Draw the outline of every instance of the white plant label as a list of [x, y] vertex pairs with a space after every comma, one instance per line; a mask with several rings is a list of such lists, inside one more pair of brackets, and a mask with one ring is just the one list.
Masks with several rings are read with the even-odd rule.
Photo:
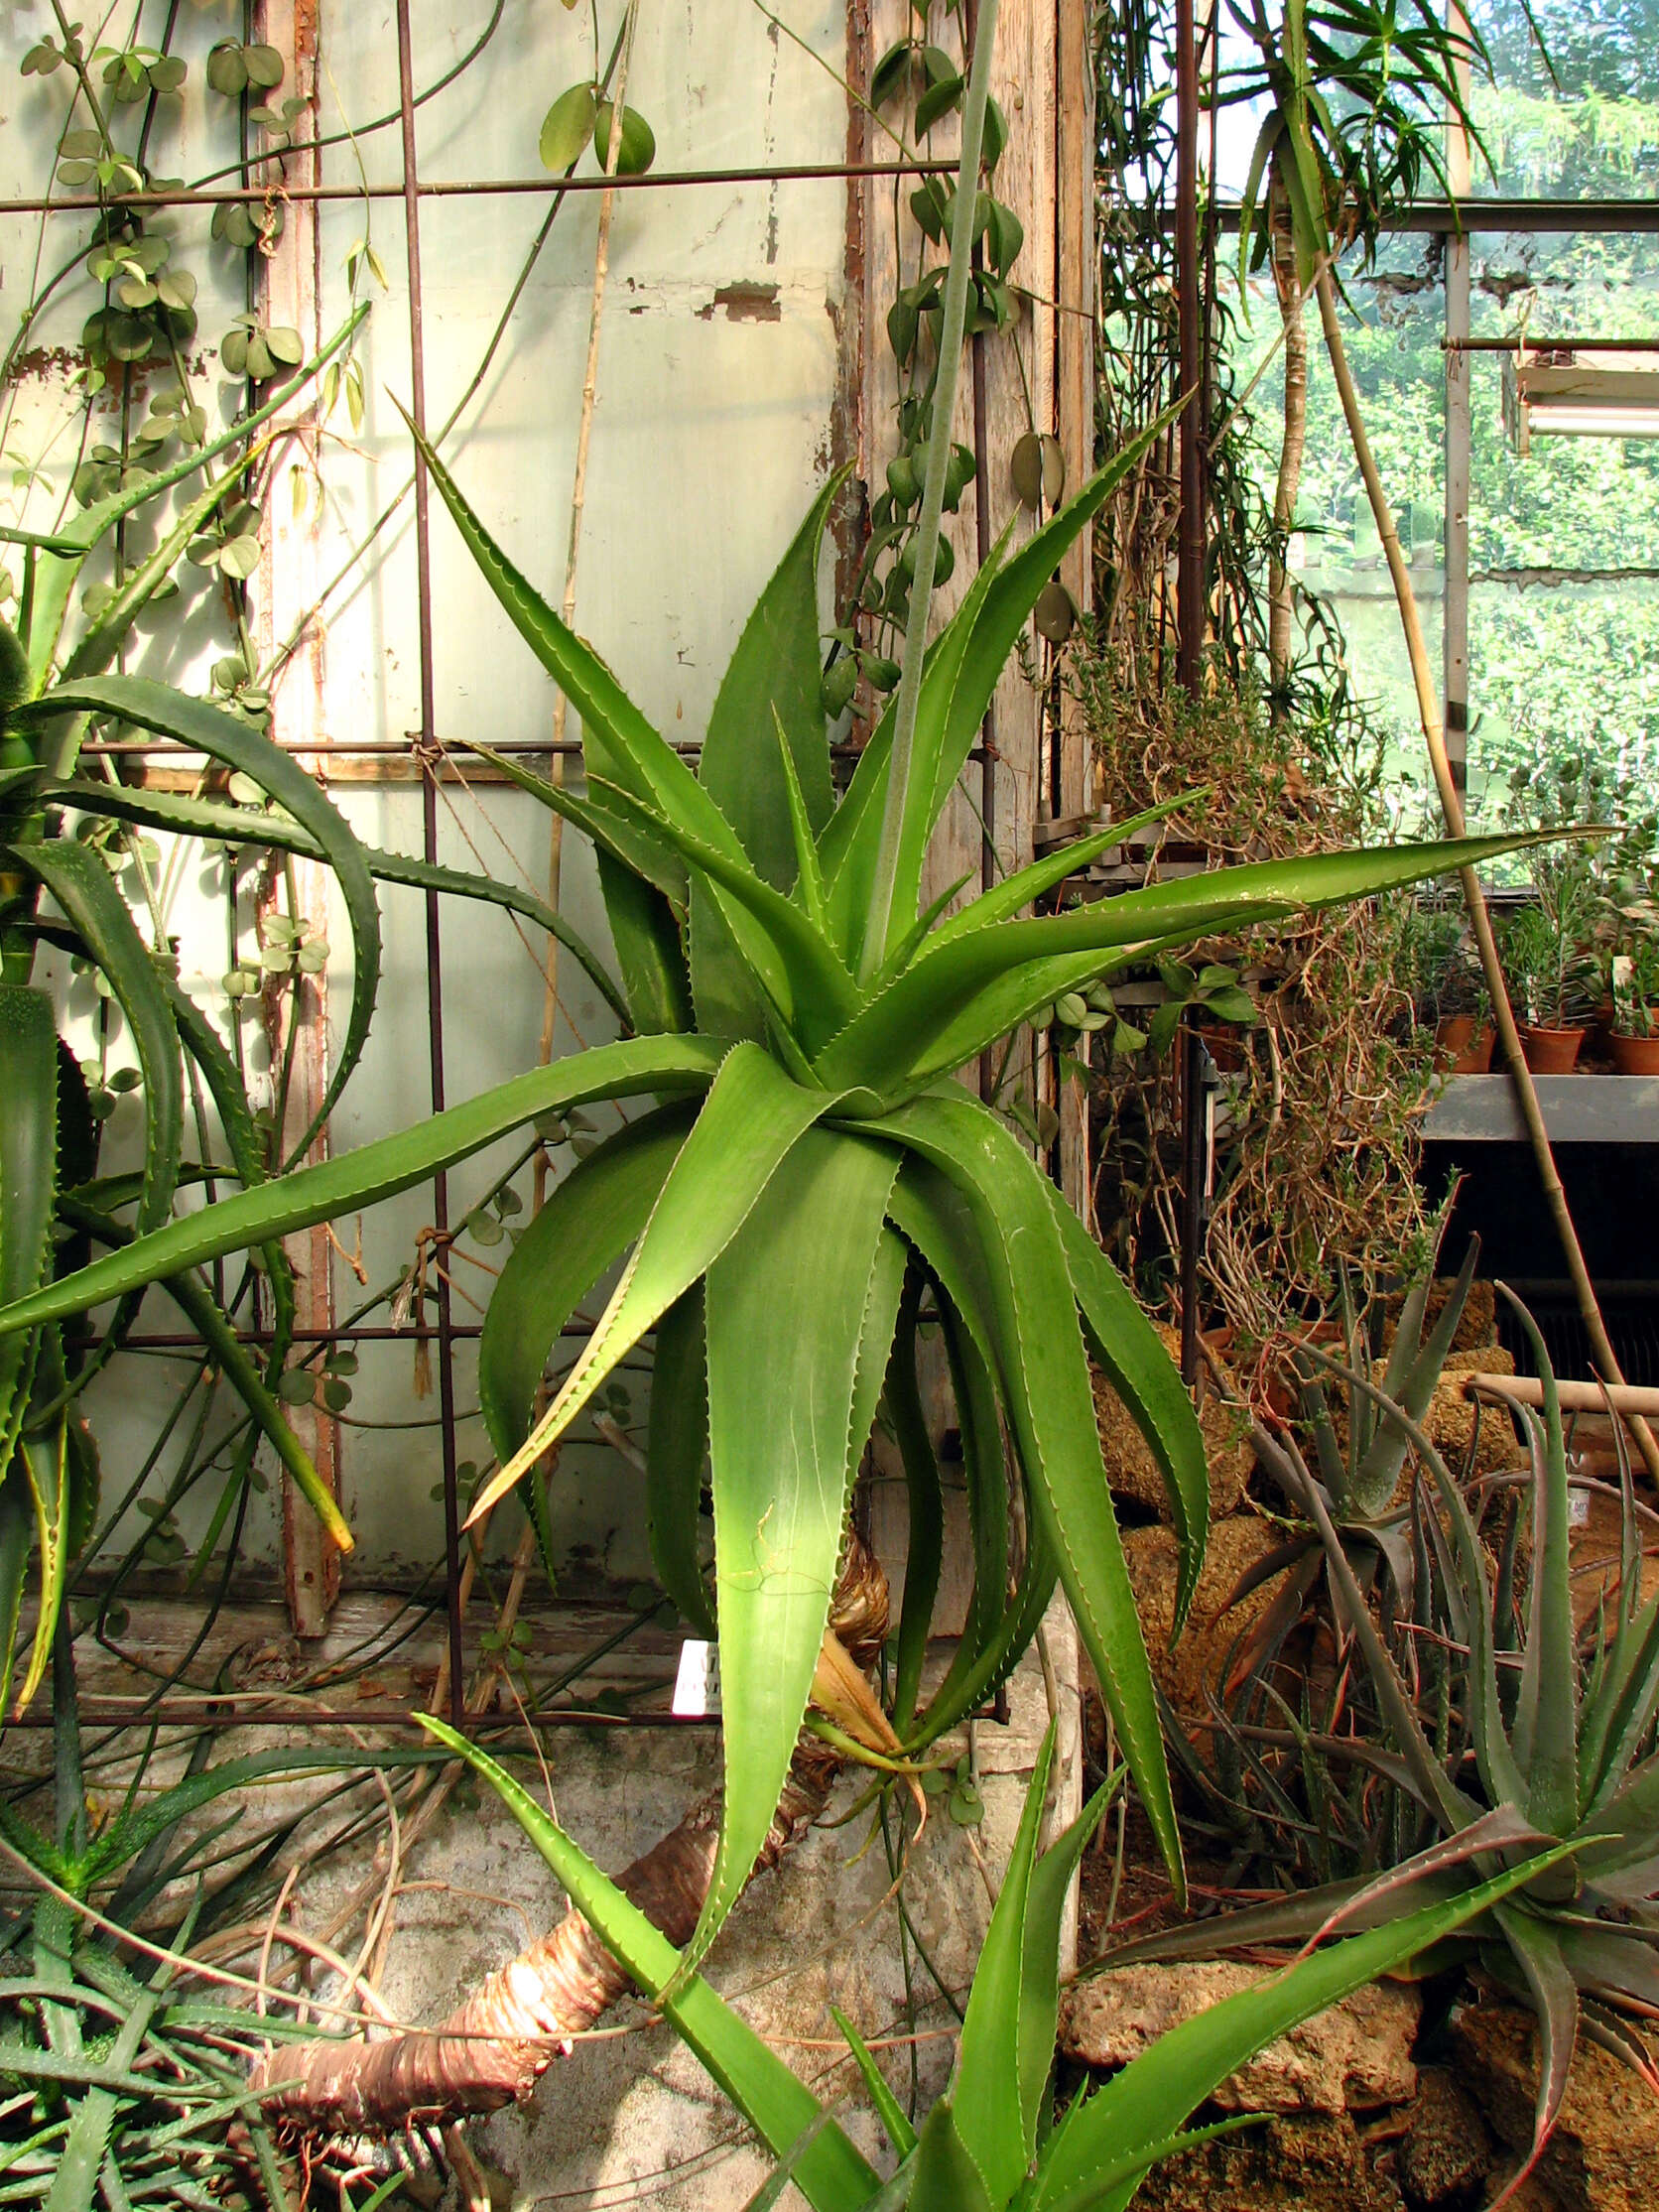
[[671, 1711], [678, 1717], [702, 1718], [720, 1711], [719, 1659], [717, 1646], [701, 1639], [686, 1639], [681, 1648]]

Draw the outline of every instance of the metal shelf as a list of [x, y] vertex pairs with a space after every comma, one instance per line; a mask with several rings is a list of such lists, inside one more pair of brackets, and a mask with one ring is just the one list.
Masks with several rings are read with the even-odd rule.
[[[1659, 1144], [1659, 1077], [1574, 1074], [1534, 1078], [1549, 1137], [1561, 1144]], [[1510, 1080], [1504, 1073], [1449, 1078], [1427, 1113], [1423, 1134], [1431, 1142], [1501, 1143], [1525, 1141], [1525, 1131]]]

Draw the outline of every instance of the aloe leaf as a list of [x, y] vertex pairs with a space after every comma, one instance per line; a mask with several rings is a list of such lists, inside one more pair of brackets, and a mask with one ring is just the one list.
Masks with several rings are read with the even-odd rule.
[[911, 2212], [998, 2212], [985, 2179], [965, 2146], [952, 2102], [942, 2099], [931, 2108], [919, 2139], [908, 2194], [903, 2200]]
[[[1045, 2212], [1102, 2212], [1107, 2205], [1121, 2205], [1125, 2200], [1121, 2192], [1126, 2182], [1139, 2182], [1153, 2166], [1220, 2139], [1271, 2121], [1271, 2113], [1244, 2113], [1192, 2129], [1183, 2130], [1137, 2149], [1134, 2153], [1106, 2162], [1064, 2198], [1045, 2208]], [[1071, 2109], [1082, 2110], [1081, 2102]]]
[[1149, 827], [1190, 805], [1205, 793], [1188, 790], [1125, 821], [1078, 838], [1005, 876], [942, 923], [934, 938], [935, 943], [947, 942], [992, 922], [1014, 918], [1072, 876], [1087, 868], [1097, 857]]
[[[64, 1410], [47, 1432], [23, 1434], [18, 1451], [33, 1505], [39, 1560], [39, 1591], [37, 1621], [29, 1662], [16, 1699], [15, 1714], [25, 1713], [44, 1677], [58, 1625], [66, 1577], [70, 1488], [67, 1478], [68, 1414]], [[58, 1382], [57, 1374], [49, 1374], [49, 1386]], [[42, 1380], [37, 1372], [37, 1390]]]
[[1082, 1854], [1098, 1827], [1122, 1778], [1121, 1769], [1090, 1797], [1076, 1820], [1042, 1853], [1033, 1867], [1025, 1911], [1024, 1954], [1027, 1966], [1019, 1987], [1018, 2070], [1021, 2111], [1026, 2140], [1033, 2153], [1044, 2135], [1043, 2104], [1054, 2066], [1058, 2014], [1061, 1934]]
[[822, 834], [833, 805], [826, 721], [820, 695], [822, 681], [818, 580], [819, 553], [830, 511], [850, 470], [844, 466], [823, 487], [746, 622], [710, 712], [698, 776], [731, 826], [756, 872], [777, 890], [788, 892], [797, 878], [797, 860], [788, 792], [776, 739], [781, 731], [812, 832]]
[[1533, 1555], [1529, 1623], [1511, 1739], [1517, 1763], [1527, 1778], [1529, 1816], [1552, 1834], [1567, 1834], [1577, 1822], [1579, 1810], [1578, 1732], [1578, 1672], [1571, 1591], [1570, 1502], [1563, 1428], [1555, 1375], [1540, 1332], [1525, 1306], [1504, 1287], [1504, 1295], [1526, 1333], [1541, 1381], [1544, 1406], [1542, 1422], [1527, 1409], [1533, 1481]]
[[[208, 1021], [174, 976], [163, 976], [181, 1042], [203, 1078], [214, 1105], [231, 1161], [245, 1188], [250, 1188], [268, 1179], [260, 1142], [237, 1068]], [[266, 1364], [267, 1383], [273, 1387], [287, 1360], [296, 1316], [293, 1267], [280, 1241], [267, 1241], [261, 1248], [272, 1301], [273, 1329]], [[91, 1201], [90, 1191], [79, 1194]]]
[[699, 1562], [702, 1496], [708, 1442], [707, 1386], [703, 1289], [700, 1282], [668, 1309], [657, 1326], [646, 1458], [648, 1540], [660, 1583], [686, 1620], [707, 1638], [716, 1634], [715, 1618]]
[[917, 1317], [925, 1277], [915, 1265], [909, 1271], [902, 1296], [884, 1396], [906, 1481], [908, 1521], [902, 1606], [895, 1647], [892, 1713], [894, 1729], [902, 1740], [914, 1720], [943, 1558], [944, 1506], [938, 1463], [920, 1396], [916, 1367], [918, 1346]]
[[868, 1337], [879, 1342], [877, 1376], [885, 1366], [900, 1286], [889, 1269], [893, 1303], [865, 1326], [888, 1199], [899, 1161], [895, 1150], [853, 1136], [809, 1128], [794, 1140], [707, 1270], [706, 1325], [709, 1441], [725, 1767], [723, 1819], [713, 1875], [687, 1956], [688, 1968], [703, 1956], [747, 1880], [776, 1811], [816, 1671], [845, 1523], [848, 1491], [866, 1435], [852, 1435], [860, 1354]]
[[[479, 744], [478, 755], [519, 788], [586, 834], [596, 846], [656, 888], [682, 918], [688, 906], [689, 888], [685, 862], [666, 835], [663, 816], [591, 767], [583, 790], [548, 779], [517, 758]], [[621, 796], [635, 798], [631, 811], [624, 813], [617, 802]]]
[[601, 848], [596, 853], [599, 880], [633, 1026], [640, 1035], [688, 1032], [695, 1026], [690, 981], [680, 926], [669, 900], [657, 889]]
[[20, 1452], [15, 1447], [5, 1466], [0, 1468], [0, 1714], [4, 1713], [9, 1696], [34, 1533], [33, 1502]]
[[[916, 1079], [922, 1070], [957, 1066], [971, 1054], [960, 1050], [964, 1035], [979, 1034], [978, 1025], [953, 1029], [958, 1015], [971, 1015], [979, 995], [1023, 967], [1032, 969], [1025, 1011], [1045, 1002], [1039, 994], [1061, 963], [1098, 953], [1102, 972], [1114, 951], [1176, 943], [1365, 896], [1486, 861], [1537, 838], [1481, 838], [1301, 856], [1246, 864], [1146, 887], [1056, 916], [1003, 922], [924, 949], [910, 968], [856, 1014], [814, 1063], [822, 1081], [885, 1088]], [[1018, 1007], [999, 1011], [1003, 1027], [982, 1032], [988, 1042], [1024, 1016]], [[942, 1066], [936, 1055], [950, 1030], [952, 1058]]]
[[995, 1371], [979, 1317], [988, 1307], [991, 1296], [966, 1207], [944, 1177], [915, 1154], [907, 1155], [889, 1205], [889, 1217], [921, 1255], [937, 1283], [961, 1436], [975, 1576], [964, 1628], [944, 1679], [906, 1739], [907, 1751], [919, 1752], [983, 1702], [1011, 1672], [1047, 1611], [1058, 1572], [1052, 1544], [1042, 1519], [1031, 1515], [1023, 1568], [1012, 1598], [1007, 1590], [1008, 1476]]
[[[191, 541], [265, 451], [264, 443], [249, 448], [235, 464], [184, 508], [178, 521], [149, 556], [128, 572], [113, 595], [102, 605], [96, 625], [81, 638], [65, 664], [64, 675], [70, 679], [99, 675], [110, 666], [136, 616], [170, 575]], [[59, 753], [59, 772], [64, 773], [71, 756]]]
[[[490, 1784], [544, 1859], [576, 1907], [639, 1987], [660, 2007], [719, 2086], [729, 2095], [775, 2155], [786, 2156], [822, 2114], [818, 2101], [773, 2051], [700, 1977], [680, 1983], [682, 1956], [610, 1880], [602, 1874], [501, 1765], [468, 1740], [432, 1716], [420, 1715], [422, 1726]], [[879, 2179], [832, 2119], [797, 2165], [795, 2180], [817, 2212], [862, 2212]]]
[[[1051, 1720], [1037, 1756], [1007, 1867], [977, 1964], [962, 2027], [951, 2097], [961, 2142], [996, 2205], [1006, 2204], [1023, 2178], [1036, 2147], [1036, 2106], [1027, 2120], [1024, 2030], [1028, 2006], [1040, 2017], [1045, 1992], [1057, 2009], [1057, 1955], [1052, 1945], [1047, 1956], [1026, 1950], [1029, 1895], [1054, 1750], [1056, 1723]], [[1054, 2023], [1052, 2017], [1043, 2079], [1052, 2060]]]
[[140, 1232], [155, 1230], [169, 1215], [178, 1178], [182, 1141], [183, 1096], [178, 1033], [160, 974], [102, 860], [84, 846], [62, 839], [14, 846], [16, 854], [42, 880], [106, 976], [127, 1020], [141, 1068], [146, 1118], [144, 1180], [134, 1223]]
[[847, 2043], [883, 2129], [900, 2158], [906, 2157], [916, 2146], [916, 2133], [888, 2085], [873, 2055], [845, 2014], [832, 2003], [830, 2010], [837, 2028]]
[[30, 695], [40, 692], [49, 679], [70, 597], [85, 559], [102, 538], [123, 517], [178, 482], [189, 478], [282, 411], [349, 340], [370, 310], [365, 302], [296, 374], [271, 391], [261, 406], [199, 449], [193, 450], [170, 466], [125, 487], [96, 502], [68, 521], [57, 535], [77, 550], [60, 555], [44, 553], [37, 559], [29, 637]]
[[[1479, 1260], [1479, 1238], [1471, 1237], [1467, 1255], [1429, 1339], [1418, 1348], [1418, 1332], [1429, 1286], [1427, 1277], [1409, 1294], [1397, 1331], [1393, 1355], [1383, 1378], [1382, 1390], [1414, 1420], [1422, 1422], [1438, 1385]], [[1393, 1496], [1408, 1448], [1407, 1434], [1395, 1423], [1380, 1423], [1353, 1477], [1354, 1503], [1361, 1518], [1374, 1519], [1385, 1511]]]
[[1091, 1352], [1138, 1428], [1162, 1473], [1174, 1515], [1181, 1563], [1173, 1631], [1179, 1634], [1196, 1590], [1208, 1545], [1210, 1505], [1208, 1459], [1203, 1434], [1180, 1373], [1132, 1292], [1058, 1190], [1049, 1185], [1049, 1198], [1065, 1248], [1067, 1263]]
[[726, 1053], [701, 1111], [659, 1195], [644, 1232], [584, 1350], [536, 1427], [484, 1487], [469, 1516], [469, 1526], [505, 1493], [563, 1431], [617, 1363], [709, 1266], [736, 1234], [775, 1171], [804, 1132], [836, 1103], [833, 1095], [797, 1086], [759, 1046], [741, 1041]]
[[312, 834], [333, 873], [350, 922], [353, 946], [351, 1004], [332, 1073], [313, 1122], [294, 1149], [294, 1158], [303, 1157], [357, 1064], [368, 1034], [380, 977], [381, 957], [379, 912], [371, 876], [359, 842], [330, 800], [290, 754], [232, 715], [146, 678], [117, 676], [63, 683], [29, 712], [44, 715], [64, 711], [117, 716], [206, 754], [254, 781]]
[[689, 767], [639, 711], [595, 652], [560, 619], [500, 551], [466, 501], [442, 460], [411, 423], [410, 428], [427, 467], [484, 578], [525, 641], [580, 715], [588, 769], [627, 789], [631, 795], [734, 858], [742, 851], [734, 830]]
[[1577, 2042], [1580, 1993], [1559, 1939], [1547, 1922], [1518, 1901], [1494, 1906], [1494, 1916], [1525, 1979], [1539, 2026], [1541, 2065], [1534, 2109], [1534, 2128], [1529, 2164], [1536, 2160], [1559, 2118]]
[[1171, 2136], [1192, 2110], [1260, 2049], [1353, 1990], [1406, 1963], [1489, 1910], [1566, 1854], [1547, 1852], [1442, 1902], [1305, 1957], [1270, 1981], [1226, 1999], [1166, 2033], [1091, 2097], [1052, 2142], [1032, 2196], [1031, 2212], [1056, 2212], [1079, 2201], [1096, 2203], [1099, 2212], [1120, 2212], [1134, 2194], [1134, 2178], [1099, 2199], [1078, 2195], [1101, 2169]]
[[[732, 855], [655, 813], [618, 788], [606, 788], [605, 800], [615, 816], [651, 829], [705, 879], [721, 919], [746, 967], [787, 1020], [799, 1028], [810, 1051], [848, 1017], [858, 1000], [852, 980], [827, 938], [793, 901], [764, 881], [741, 854]], [[694, 941], [693, 983], [699, 988], [699, 964]]]
[[[1382, 1639], [1318, 1486], [1302, 1480], [1296, 1465], [1257, 1423], [1254, 1438], [1259, 1459], [1274, 1468], [1289, 1494], [1298, 1497], [1324, 1542], [1328, 1576], [1342, 1605], [1346, 1628], [1358, 1642], [1384, 1717], [1421, 1799], [1449, 1829], [1463, 1828], [1478, 1817], [1479, 1808], [1449, 1779], [1425, 1734], [1419, 1716]], [[1483, 1671], [1479, 1649], [1473, 1655], [1477, 1682]]]
[[1145, 1811], [1179, 1893], [1185, 1889], [1182, 1855], [1152, 1679], [1105, 1479], [1092, 1393], [1067, 1255], [1043, 1176], [1010, 1133], [984, 1107], [959, 1093], [919, 1100], [871, 1124], [873, 1132], [903, 1143], [939, 1168], [969, 1207], [990, 1283], [988, 1327], [1034, 1504], [1053, 1541], [1066, 1591], [1124, 1748]]
[[378, 1202], [430, 1177], [439, 1167], [449, 1167], [537, 1116], [604, 1100], [702, 1090], [711, 1081], [721, 1057], [718, 1045], [693, 1036], [627, 1039], [527, 1071], [492, 1090], [394, 1134], [265, 1184], [174, 1222], [0, 1312], [0, 1333], [74, 1313], [164, 1277]]
[[[213, 800], [75, 779], [49, 786], [40, 795], [43, 804], [66, 804], [86, 813], [233, 846], [286, 850], [320, 859], [324, 849], [311, 833], [284, 814], [261, 814]], [[373, 879], [437, 891], [501, 906], [534, 922], [571, 952], [623, 1022], [630, 1019], [630, 1008], [604, 964], [569, 922], [530, 891], [513, 883], [426, 861], [421, 857], [365, 846], [362, 855]]]
[[[208, 1289], [191, 1270], [163, 1278], [162, 1286], [184, 1312], [226, 1380], [236, 1392], [325, 1530], [344, 1553], [353, 1550], [354, 1540], [338, 1506], [291, 1427], [281, 1405], [263, 1381], [255, 1364]], [[91, 1208], [65, 1197], [62, 1203], [63, 1219], [115, 1247], [131, 1246], [133, 1233]]]
[[[582, 798], [481, 748], [522, 786], [581, 828], [680, 906], [687, 904], [687, 865], [705, 877], [720, 940], [787, 1023], [801, 1012], [813, 1047], [849, 1012], [856, 999], [850, 979], [826, 939], [791, 901], [762, 880], [743, 855], [687, 829], [620, 786], [594, 773]], [[732, 1024], [717, 1024], [700, 1007], [703, 1029], [731, 1036]], [[721, 975], [719, 999], [729, 999], [732, 978]], [[694, 937], [692, 976], [697, 987], [701, 967]]]
[[[1144, 448], [1167, 427], [1167, 415], [1114, 456], [988, 581], [982, 593], [973, 589], [940, 637], [926, 673], [918, 716], [918, 749], [931, 755], [932, 775], [928, 829], [934, 827], [963, 766], [1015, 643], [1039, 594], [1079, 536], [1137, 465]], [[892, 720], [890, 712], [882, 718], [860, 758], [853, 780], [820, 849], [834, 907], [855, 923], [866, 908], [890, 758]]]
[[[45, 993], [21, 984], [0, 984], [0, 1297], [6, 1304], [35, 1291], [51, 1265], [53, 1209], [57, 1187], [58, 1131], [58, 1037], [53, 1007]], [[0, 1338], [0, 1478], [10, 1464], [28, 1394], [33, 1352], [27, 1336]]]
[[678, 1104], [629, 1122], [580, 1161], [551, 1191], [541, 1212], [527, 1225], [497, 1278], [485, 1317], [478, 1350], [479, 1400], [493, 1451], [505, 1461], [522, 1445], [535, 1420], [535, 1397], [562, 1331], [595, 1283], [640, 1235], [693, 1122], [690, 1107]]

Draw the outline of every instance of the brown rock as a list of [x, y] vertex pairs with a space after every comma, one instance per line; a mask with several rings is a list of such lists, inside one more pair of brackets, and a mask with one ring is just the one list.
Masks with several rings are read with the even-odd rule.
[[1373, 2169], [1354, 2122], [1345, 2115], [1278, 2118], [1171, 2158], [1152, 2168], [1134, 2197], [1134, 2212], [1402, 2212], [1403, 2200], [1388, 2176]]
[[[1636, 2075], [1607, 2052], [1580, 2037], [1560, 2120], [1535, 2172], [1538, 2181], [1566, 2212], [1649, 2212], [1659, 2192], [1659, 2100]], [[1453, 2019], [1454, 2063], [1461, 2084], [1476, 2101], [1498, 2142], [1513, 2155], [1522, 2155], [1530, 2145], [1538, 2070], [1538, 2036], [1531, 2013], [1494, 2002], [1463, 2007]]]
[[[1133, 1500], [1155, 1511], [1162, 1522], [1174, 1522], [1164, 1477], [1130, 1415], [1108, 1380], [1096, 1371], [1094, 1378], [1094, 1396], [1108, 1486], [1115, 1496]], [[1198, 1416], [1209, 1462], [1211, 1518], [1212, 1522], [1235, 1510], [1254, 1466], [1247, 1413], [1226, 1403], [1206, 1377]], [[1163, 1323], [1157, 1329], [1172, 1359], [1179, 1361], [1179, 1333]]]
[[1431, 2212], [1440, 2212], [1440, 2208], [1474, 2201], [1474, 2191], [1493, 2165], [1493, 2144], [1477, 2107], [1449, 2070], [1436, 2066], [1420, 2070], [1417, 2096], [1397, 2157], [1398, 2174], [1409, 2201]]
[[[1414, 2094], [1418, 2075], [1411, 2054], [1421, 2012], [1416, 1988], [1408, 1984], [1382, 1982], [1365, 1987], [1311, 2018], [1259, 2053], [1216, 2091], [1212, 2101], [1223, 2110], [1332, 2115], [1403, 2103]], [[1173, 1964], [1132, 1964], [1091, 1977], [1067, 1991], [1058, 2033], [1065, 2055], [1096, 2067], [1118, 2067], [1131, 2061], [1161, 2035], [1238, 1993], [1274, 1978], [1272, 1969], [1222, 1959]]]
[[1215, 1523], [1211, 1529], [1206, 1561], [1182, 1637], [1170, 1648], [1179, 1573], [1179, 1547], [1172, 1529], [1149, 1525], [1122, 1532], [1126, 1563], [1154, 1673], [1178, 1712], [1195, 1727], [1208, 1728], [1211, 1716], [1205, 1686], [1220, 1690], [1230, 1650], [1271, 1604], [1283, 1578], [1277, 1575], [1229, 1610], [1222, 1611], [1242, 1577], [1282, 1543], [1281, 1532], [1254, 1513], [1241, 1512]]

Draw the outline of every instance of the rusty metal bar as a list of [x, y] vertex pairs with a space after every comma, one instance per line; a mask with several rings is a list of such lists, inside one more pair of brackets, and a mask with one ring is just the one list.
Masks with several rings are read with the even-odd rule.
[[[441, 1265], [436, 1286], [445, 1525], [450, 1723], [457, 1729], [465, 1728], [463, 1630], [460, 1602], [459, 1502], [452, 1366], [453, 1333], [447, 1275]], [[411, 417], [423, 439], [426, 425], [423, 300], [410, 0], [397, 0], [397, 29], [411, 349]], [[424, 853], [429, 865], [438, 861], [438, 784], [434, 769], [436, 725], [432, 609], [429, 488], [424, 457], [416, 453], [414, 492], [418, 610]], [[441, 1114], [446, 1105], [440, 897], [430, 888], [425, 896], [431, 1111]], [[433, 1177], [435, 1247], [447, 1253], [449, 1240], [447, 1174], [441, 1168]]]
[[276, 182], [269, 186], [166, 193], [140, 192], [101, 198], [91, 195], [0, 199], [0, 215], [100, 211], [115, 205], [138, 208], [279, 201], [346, 201], [464, 197], [549, 195], [603, 190], [607, 182], [624, 191], [723, 185], [857, 180], [957, 174], [954, 161], [904, 160], [884, 163], [792, 165], [619, 175], [612, 181], [598, 175], [460, 181], [389, 185], [304, 185]]

